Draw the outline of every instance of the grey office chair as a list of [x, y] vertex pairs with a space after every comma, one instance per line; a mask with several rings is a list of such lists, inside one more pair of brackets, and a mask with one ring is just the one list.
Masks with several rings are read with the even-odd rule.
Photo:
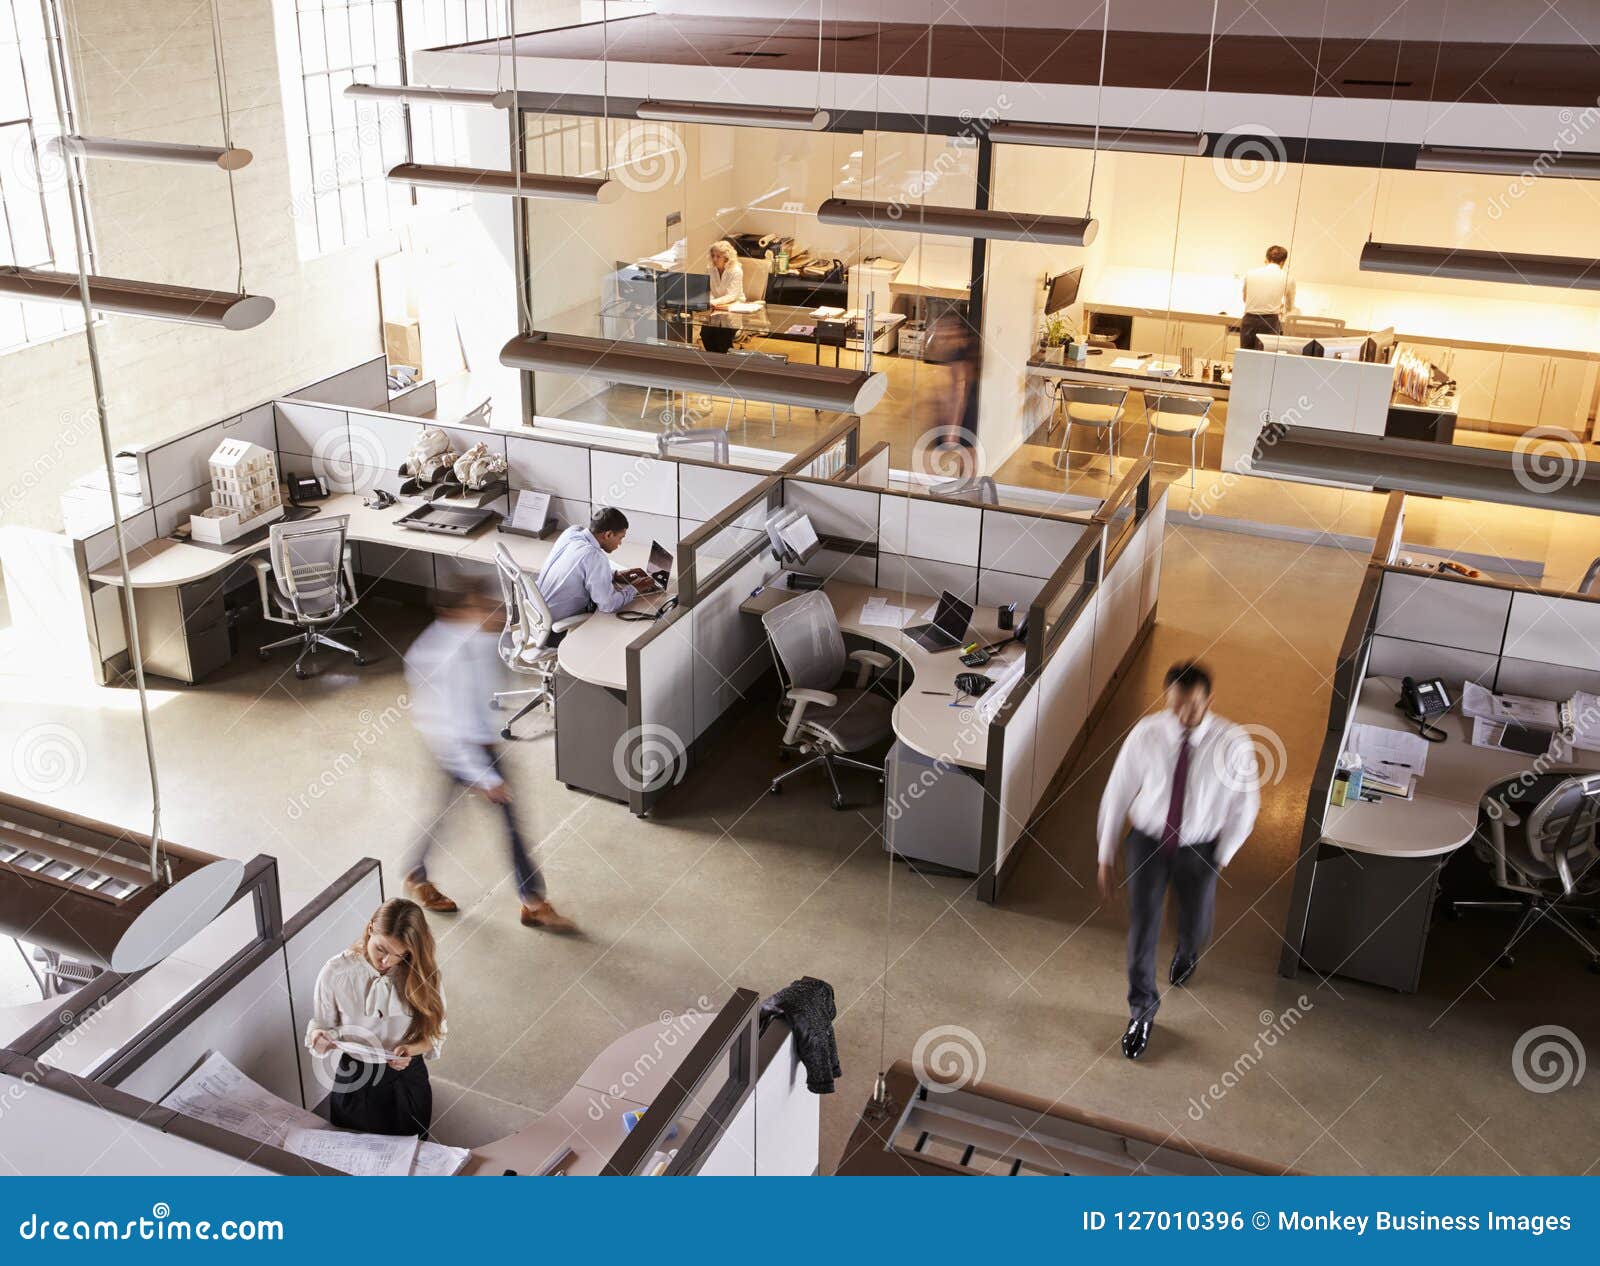
[[530, 573], [519, 565], [503, 542], [496, 545], [495, 558], [506, 620], [497, 644], [501, 660], [515, 674], [532, 676], [537, 684], [530, 688], [494, 693], [490, 702], [497, 711], [511, 701], [526, 700], [502, 729], [501, 736], [508, 741], [518, 738], [512, 730], [517, 721], [542, 704], [553, 704], [557, 649], [560, 636], [588, 619], [589, 612], [556, 621]]
[[692, 451], [687, 455], [705, 458], [725, 466], [730, 461], [730, 440], [727, 430], [723, 428], [693, 428], [684, 430], [662, 432], [658, 436], [658, 453], [665, 458], [671, 449], [709, 449], [709, 453]]
[[1127, 388], [1090, 386], [1071, 383], [1059, 378], [1055, 384], [1056, 403], [1046, 433], [1047, 440], [1059, 417], [1062, 423], [1062, 439], [1051, 461], [1064, 471], [1069, 470], [1071, 432], [1074, 425], [1089, 427], [1104, 432], [1107, 444], [1108, 464], [1114, 475], [1115, 469], [1117, 427], [1121, 422], [1129, 392]]
[[294, 666], [295, 675], [303, 679], [310, 675], [305, 665], [319, 646], [351, 655], [358, 666], [370, 662], [358, 650], [330, 636], [337, 632], [359, 641], [361, 630], [336, 624], [356, 607], [357, 596], [347, 539], [349, 516], [320, 516], [295, 522], [278, 522], [271, 526], [268, 559], [254, 562], [265, 619], [272, 622], [291, 625], [298, 630], [294, 635], [262, 646], [257, 653], [267, 661], [273, 651], [288, 646], [300, 647]]
[[[1528, 783], [1521, 774], [1502, 780], [1486, 792], [1480, 805], [1479, 827], [1473, 838], [1474, 850], [1492, 866], [1496, 887], [1517, 896], [1512, 900], [1459, 900], [1450, 903], [1449, 914], [1456, 918], [1462, 910], [1484, 909], [1520, 912], [1521, 917], [1499, 960], [1505, 968], [1514, 965], [1513, 949], [1536, 924], [1547, 920], [1585, 950], [1591, 971], [1600, 973], [1600, 952], [1567, 917], [1567, 911], [1580, 900], [1600, 893], [1600, 845], [1597, 841], [1597, 825], [1600, 821], [1600, 773], [1577, 771], [1539, 773]], [[1596, 923], [1593, 909], [1586, 912], [1591, 927]]]
[[1202, 438], [1209, 428], [1210, 412], [1213, 402], [1212, 397], [1175, 393], [1165, 393], [1146, 390], [1143, 394], [1147, 428], [1147, 436], [1144, 452], [1146, 456], [1152, 454], [1157, 436], [1188, 438], [1191, 448], [1190, 473], [1191, 490], [1195, 487], [1196, 471], [1199, 462], [1198, 449]]
[[39, 964], [41, 971], [35, 972], [30, 962], [29, 970], [34, 973], [43, 999], [70, 995], [99, 976], [102, 970], [92, 964], [66, 958], [56, 951], [37, 946], [32, 948], [31, 959]]
[[[884, 766], [853, 757], [891, 737], [893, 700], [870, 689], [872, 669], [885, 670], [893, 660], [886, 654], [865, 649], [848, 653], [830, 600], [823, 592], [811, 592], [782, 604], [762, 616], [783, 689], [777, 716], [784, 727], [783, 754], [800, 753], [810, 758], [771, 781], [769, 792], [779, 794], [783, 783], [820, 764], [833, 787], [832, 808], [841, 809], [846, 805], [837, 777], [838, 765], [874, 773], [882, 782]], [[851, 661], [857, 665], [854, 686], [839, 686]]]

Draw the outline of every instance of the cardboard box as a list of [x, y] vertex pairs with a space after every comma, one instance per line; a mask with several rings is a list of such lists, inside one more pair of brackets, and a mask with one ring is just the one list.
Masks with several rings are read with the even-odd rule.
[[414, 317], [401, 320], [384, 320], [383, 328], [386, 359], [391, 364], [401, 364], [417, 367], [419, 378], [425, 376], [422, 360], [420, 325]]

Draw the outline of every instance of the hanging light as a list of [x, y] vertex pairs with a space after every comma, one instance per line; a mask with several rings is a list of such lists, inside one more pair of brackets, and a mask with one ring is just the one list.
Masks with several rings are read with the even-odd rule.
[[1098, 227], [1095, 219], [1023, 213], [991, 209], [951, 208], [892, 202], [877, 202], [832, 198], [822, 203], [815, 214], [821, 223], [977, 238], [1013, 240], [1068, 246], [1086, 246], [1094, 241]]
[[478, 168], [402, 163], [388, 171], [388, 180], [420, 187], [439, 188], [526, 198], [563, 200], [608, 204], [616, 202], [622, 195], [623, 187], [619, 182], [603, 177], [576, 177]]
[[352, 83], [343, 90], [346, 97], [440, 104], [469, 105], [497, 105], [501, 94], [489, 89], [464, 89], [411, 84], [403, 85], [379, 85]]
[[1087, 149], [1101, 148], [1106, 150], [1190, 156], [1203, 156], [1207, 146], [1207, 136], [1201, 132], [1185, 132], [1132, 128], [1122, 129], [1103, 127], [1097, 133], [1094, 127], [1031, 122], [1002, 122], [994, 123], [988, 130], [988, 138], [996, 143]]
[[1561, 178], [1600, 179], [1600, 153], [1546, 152], [1424, 145], [1419, 149], [1415, 164], [1416, 170], [1517, 176], [1528, 173]]
[[829, 111], [810, 107], [788, 107], [704, 102], [644, 101], [635, 110], [637, 119], [653, 121], [695, 123], [818, 131], [826, 128], [830, 118]]
[[593, 376], [609, 381], [648, 387], [687, 391], [858, 415], [866, 414], [882, 400], [888, 385], [885, 374], [836, 367], [743, 360], [688, 347], [636, 343], [586, 336], [536, 331], [510, 339], [501, 350], [500, 362], [510, 368]]
[[[243, 331], [259, 326], [272, 315], [276, 304], [268, 297], [90, 275], [88, 279], [90, 305], [95, 311]], [[0, 294], [31, 301], [81, 305], [78, 275], [10, 266], [0, 266]]]
[[1571, 289], [1600, 289], [1600, 260], [1384, 243], [1368, 241], [1362, 249], [1359, 265], [1361, 271], [1513, 284], [1540, 285]]
[[73, 135], [62, 135], [52, 138], [50, 143], [62, 154], [76, 157], [177, 165], [214, 166], [224, 171], [234, 171], [244, 168], [252, 161], [253, 155], [249, 149]]

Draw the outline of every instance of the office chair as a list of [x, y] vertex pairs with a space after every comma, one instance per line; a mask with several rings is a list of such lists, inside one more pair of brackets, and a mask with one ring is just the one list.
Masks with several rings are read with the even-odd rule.
[[[783, 783], [820, 764], [832, 784], [832, 807], [837, 810], [845, 807], [836, 767], [844, 766], [872, 773], [883, 781], [884, 767], [852, 756], [891, 737], [893, 700], [871, 689], [872, 669], [885, 670], [892, 661], [888, 655], [866, 649], [848, 653], [830, 600], [823, 592], [811, 592], [768, 611], [762, 618], [783, 688], [777, 715], [784, 728], [781, 750], [785, 756], [797, 752], [810, 758], [772, 780], [768, 792], [779, 795]], [[839, 685], [851, 660], [858, 665], [854, 686]]]
[[501, 730], [501, 736], [509, 742], [517, 738], [512, 729], [516, 722], [540, 705], [554, 702], [553, 685], [559, 636], [589, 619], [587, 612], [556, 622], [533, 577], [514, 559], [504, 543], [498, 543], [494, 554], [505, 613], [505, 624], [497, 643], [501, 661], [515, 674], [532, 676], [538, 682], [533, 688], [494, 692], [490, 704], [497, 710], [510, 701], [527, 700]]
[[991, 476], [977, 476], [957, 478], [928, 485], [927, 490], [929, 495], [949, 500], [974, 501], [984, 505], [999, 505], [998, 488]]
[[1071, 383], [1059, 378], [1055, 382], [1056, 403], [1046, 433], [1047, 440], [1059, 418], [1064, 422], [1062, 440], [1051, 462], [1065, 472], [1070, 469], [1070, 443], [1072, 427], [1078, 425], [1104, 431], [1107, 441], [1108, 464], [1111, 474], [1115, 474], [1116, 430], [1121, 421], [1129, 392], [1127, 388], [1088, 386]]
[[56, 951], [37, 946], [32, 949], [32, 961], [38, 963], [41, 970], [35, 973], [31, 962], [28, 969], [34, 974], [44, 999], [72, 994], [101, 975], [101, 969], [91, 964], [66, 958]]
[[1591, 562], [1577, 590], [1578, 593], [1591, 596], [1600, 595], [1600, 586], [1596, 583], [1600, 576], [1600, 557]]
[[[1600, 952], [1563, 913], [1580, 899], [1600, 893], [1600, 850], [1596, 830], [1600, 817], [1600, 772], [1561, 771], [1539, 774], [1527, 782], [1522, 774], [1500, 781], [1486, 792], [1481, 802], [1478, 829], [1473, 838], [1474, 851], [1492, 866], [1496, 887], [1518, 896], [1512, 900], [1453, 900], [1447, 910], [1452, 918], [1471, 908], [1520, 912], [1519, 923], [1498, 959], [1502, 967], [1514, 966], [1513, 949], [1536, 924], [1546, 919], [1584, 949], [1589, 958], [1589, 969], [1600, 975]], [[1597, 915], [1590, 909], [1586, 920], [1594, 927]]]
[[1191, 446], [1190, 476], [1191, 490], [1195, 487], [1199, 442], [1209, 428], [1209, 415], [1213, 401], [1210, 397], [1175, 393], [1165, 393], [1146, 390], [1143, 394], [1146, 414], [1147, 434], [1144, 455], [1152, 454], [1157, 436], [1188, 438]]
[[[659, 433], [657, 443], [659, 456], [667, 457], [672, 448], [710, 448], [709, 459], [719, 464], [727, 465], [730, 458], [730, 438], [725, 428], [697, 428]], [[702, 453], [691, 453], [691, 456], [708, 456]]]
[[290, 645], [300, 647], [293, 669], [297, 678], [309, 677], [306, 662], [320, 646], [351, 655], [358, 666], [370, 662], [360, 651], [331, 637], [337, 632], [359, 641], [361, 630], [336, 624], [353, 610], [358, 601], [347, 538], [349, 515], [273, 523], [270, 532], [268, 559], [254, 562], [265, 619], [294, 626], [298, 633], [262, 646], [257, 653], [265, 662], [273, 651]]

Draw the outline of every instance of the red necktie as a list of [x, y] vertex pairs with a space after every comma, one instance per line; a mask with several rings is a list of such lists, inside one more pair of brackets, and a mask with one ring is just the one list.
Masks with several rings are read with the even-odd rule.
[[1190, 748], [1189, 736], [1186, 729], [1180, 739], [1180, 745], [1174, 769], [1172, 789], [1165, 826], [1161, 839], [1160, 851], [1163, 856], [1169, 858], [1176, 854], [1180, 841]]

